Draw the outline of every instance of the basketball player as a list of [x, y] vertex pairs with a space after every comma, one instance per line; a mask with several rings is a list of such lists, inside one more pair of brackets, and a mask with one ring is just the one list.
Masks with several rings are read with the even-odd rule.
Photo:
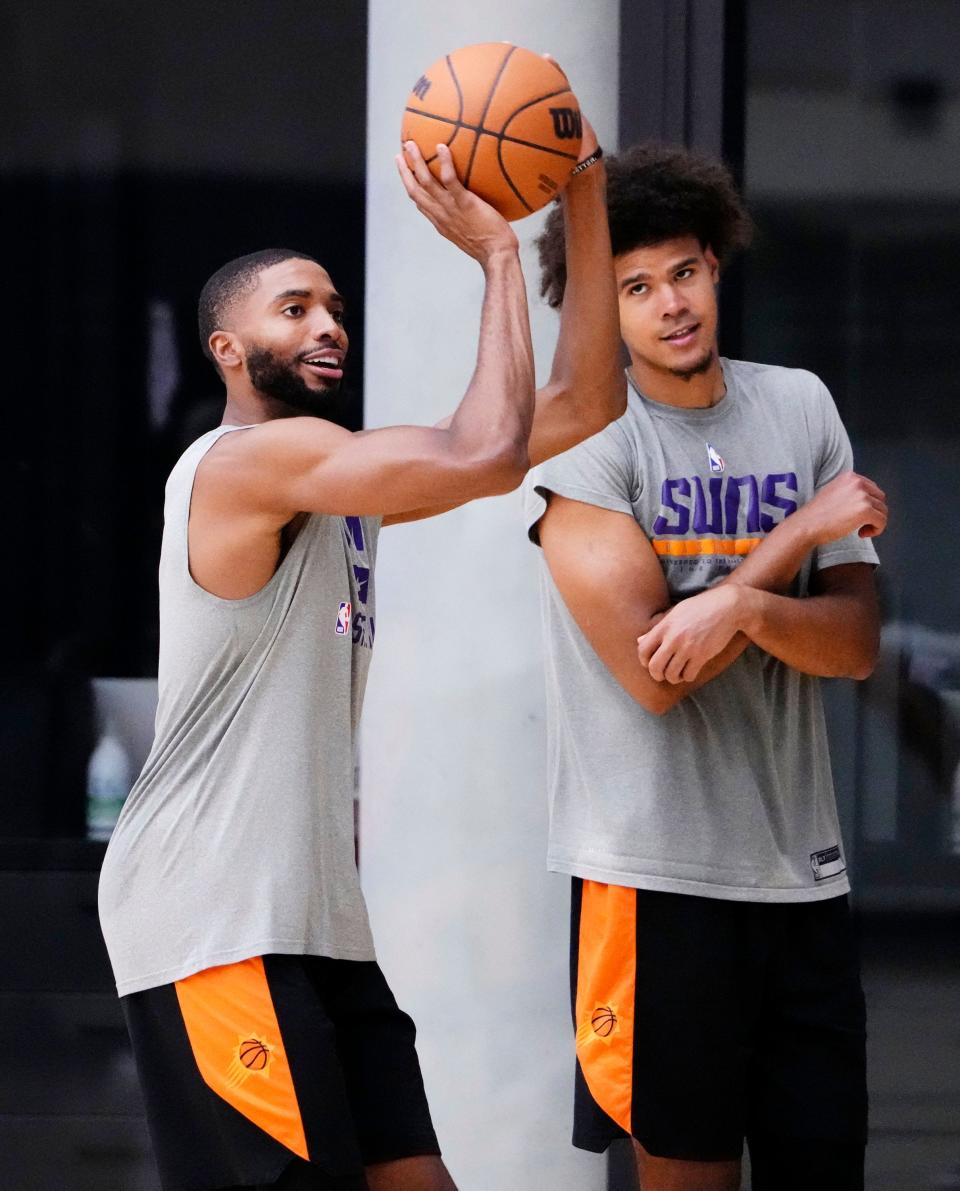
[[440, 233], [483, 266], [485, 284], [476, 372], [454, 415], [440, 428], [403, 426], [351, 434], [323, 418], [342, 380], [348, 346], [344, 304], [325, 268], [299, 251], [267, 250], [230, 262], [208, 280], [200, 300], [200, 342], [227, 387], [223, 423], [189, 447], [169, 475], [160, 570], [161, 638], [156, 741], [109, 844], [100, 885], [101, 920], [133, 1044], [165, 1191], [250, 1187], [447, 1191], [454, 1186], [439, 1156], [415, 1053], [413, 1023], [398, 1007], [377, 965], [354, 859], [352, 798], [355, 738], [376, 625], [373, 575], [380, 527], [517, 487], [530, 461], [547, 458], [600, 429], [625, 409], [625, 383], [616, 366], [617, 311], [599, 151], [587, 127], [583, 159], [562, 200], [568, 231], [569, 302], [549, 384], [536, 395], [525, 292], [516, 236], [501, 216], [458, 184], [448, 149], [439, 146], [441, 181], [435, 181], [412, 143], [397, 165], [408, 195]]
[[[538, 469], [525, 484], [526, 522], [541, 550], [549, 709], [550, 868], [573, 876], [572, 962], [577, 1061], [574, 1145], [601, 1152], [616, 1138], [633, 1137], [642, 1191], [731, 1191], [739, 1186], [743, 1140], [750, 1144], [754, 1191], [862, 1188], [866, 1116], [863, 1001], [846, 897], [849, 888], [834, 799], [818, 676], [867, 677], [879, 643], [872, 538], [886, 526], [885, 497], [874, 483], [853, 473], [848, 439], [826, 387], [810, 372], [719, 358], [717, 287], [722, 262], [748, 238], [748, 218], [724, 168], [682, 151], [647, 146], [627, 151], [609, 165], [608, 200], [622, 335], [630, 355], [628, 411], [601, 433]], [[564, 301], [563, 226], [551, 218], [540, 242], [544, 292], [555, 306]]]

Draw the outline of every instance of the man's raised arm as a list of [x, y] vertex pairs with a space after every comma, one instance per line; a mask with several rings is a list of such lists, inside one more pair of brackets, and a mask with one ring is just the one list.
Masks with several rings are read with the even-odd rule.
[[[560, 197], [566, 279], [557, 342], [548, 381], [536, 394], [528, 452], [529, 467], [535, 466], [599, 432], [626, 410], [626, 379], [621, 363], [619, 313], [606, 206], [606, 175], [602, 158], [572, 177]], [[463, 501], [433, 501], [428, 505], [388, 519], [387, 523], [403, 523], [438, 515], [458, 506]], [[581, 152], [584, 162], [598, 150], [595, 131], [585, 118]], [[438, 423], [438, 429], [451, 426], [450, 417]], [[407, 187], [416, 202], [416, 189]]]
[[209, 461], [219, 472], [219, 490], [232, 507], [245, 507], [283, 524], [296, 512], [361, 515], [401, 514], [429, 503], [456, 503], [511, 490], [519, 484], [528, 466], [527, 446], [533, 417], [534, 369], [524, 282], [514, 232], [495, 210], [459, 185], [448, 148], [438, 145], [441, 180], [434, 179], [413, 143], [396, 161], [404, 184], [419, 208], [440, 233], [481, 264], [486, 279], [476, 369], [461, 403], [444, 428], [405, 426], [351, 433], [319, 418], [279, 418], [227, 439]]
[[[620, 417], [626, 409], [626, 380], [621, 361], [619, 312], [606, 205], [606, 174], [602, 159], [571, 178], [561, 197], [566, 275], [557, 342], [548, 383], [538, 391], [529, 449], [531, 467], [566, 450], [603, 429], [610, 422]], [[593, 127], [585, 120], [581, 154], [584, 161], [598, 149]]]

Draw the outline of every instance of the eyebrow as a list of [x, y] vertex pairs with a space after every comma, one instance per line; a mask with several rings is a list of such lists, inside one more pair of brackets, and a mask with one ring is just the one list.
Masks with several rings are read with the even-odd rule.
[[[622, 281], [620, 288], [626, 288], [648, 278], [650, 275], [646, 270], [638, 270]], [[668, 271], [672, 273], [676, 272], [692, 264], [696, 264], [699, 258], [695, 256], [690, 256], [671, 266]]]
[[[277, 303], [292, 298], [298, 298], [309, 299], [314, 297], [314, 290], [309, 289], [288, 289], [276, 295], [272, 302]], [[332, 291], [325, 296], [328, 303], [334, 303], [338, 304], [345, 309], [346, 305], [344, 298], [335, 291]]]

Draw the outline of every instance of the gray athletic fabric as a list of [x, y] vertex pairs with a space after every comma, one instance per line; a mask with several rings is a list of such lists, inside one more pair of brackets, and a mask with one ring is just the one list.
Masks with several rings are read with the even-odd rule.
[[354, 857], [354, 747], [374, 633], [373, 571], [380, 519], [310, 515], [267, 586], [249, 598], [225, 601], [195, 584], [188, 570], [187, 525], [194, 475], [203, 455], [225, 433], [249, 428], [220, 427], [197, 440], [178, 461], [167, 482], [160, 578], [159, 702], [153, 748], [126, 802], [106, 852], [99, 893], [101, 923], [120, 995], [175, 981], [197, 971], [266, 953], [310, 954], [371, 961], [374, 950]]
[[[818, 683], [752, 646], [723, 673], [659, 718], [642, 709], [612, 677], [570, 615], [540, 556], [547, 677], [550, 823], [549, 868], [601, 882], [737, 900], [806, 902], [848, 891]], [[633, 516], [658, 549], [672, 599], [699, 593], [729, 573], [743, 555], [701, 552], [760, 537], [833, 477], [853, 466], [849, 442], [829, 394], [819, 379], [805, 371], [723, 360], [727, 395], [713, 408], [686, 410], [657, 403], [632, 390], [624, 416], [590, 439], [536, 469], [524, 484], [525, 518], [532, 541], [549, 492]], [[815, 551], [813, 566], [878, 561], [872, 545], [855, 534]], [[808, 562], [794, 586], [794, 595], [807, 594], [811, 568]]]

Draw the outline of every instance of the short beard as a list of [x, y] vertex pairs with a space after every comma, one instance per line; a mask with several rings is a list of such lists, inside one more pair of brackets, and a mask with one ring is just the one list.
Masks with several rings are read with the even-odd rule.
[[688, 383], [694, 376], [706, 373], [710, 368], [715, 358], [713, 349], [710, 349], [699, 362], [690, 367], [682, 369], [669, 369], [671, 374]]
[[248, 350], [246, 361], [248, 374], [253, 387], [267, 399], [280, 403], [298, 412], [317, 417], [328, 417], [332, 398], [339, 392], [341, 380], [324, 380], [322, 389], [311, 388], [292, 365], [266, 348], [254, 346]]

